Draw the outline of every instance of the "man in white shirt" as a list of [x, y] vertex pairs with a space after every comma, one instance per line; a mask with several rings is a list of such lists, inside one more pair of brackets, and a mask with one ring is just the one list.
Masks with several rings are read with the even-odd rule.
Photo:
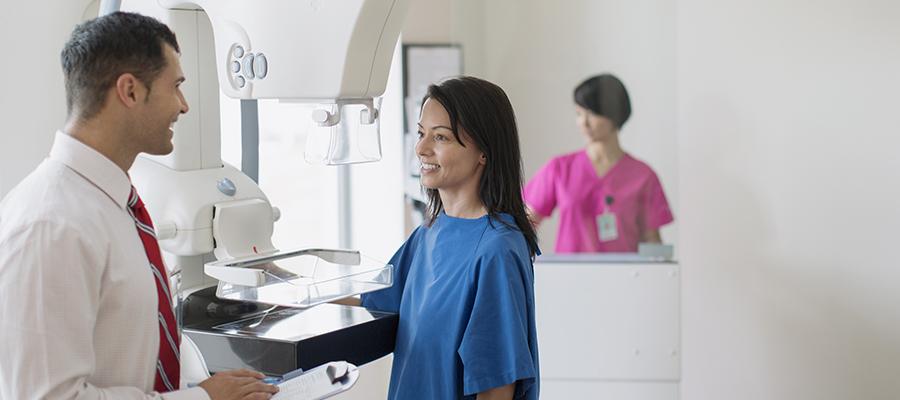
[[179, 48], [173, 32], [155, 19], [127, 13], [116, 13], [78, 25], [62, 53], [69, 116], [63, 131], [57, 133], [50, 156], [0, 202], [0, 399], [268, 399], [278, 388], [261, 382], [262, 374], [246, 370], [222, 372], [187, 390], [153, 390], [163, 382], [172, 389], [178, 389], [177, 373], [166, 379], [163, 347], [172, 343], [177, 372], [177, 340], [166, 340], [164, 318], [166, 296], [158, 294], [168, 290], [155, 275], [150, 247], [142, 240], [133, 211], [136, 199], [127, 172], [139, 152], [160, 155], [172, 152], [172, 124], [189, 108], [178, 86], [184, 81], [177, 53]]

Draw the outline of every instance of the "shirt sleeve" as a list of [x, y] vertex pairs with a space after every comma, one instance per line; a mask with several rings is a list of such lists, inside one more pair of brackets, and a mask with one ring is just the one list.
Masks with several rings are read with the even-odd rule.
[[534, 311], [533, 306], [533, 281], [524, 260], [508, 250], [484, 258], [477, 264], [476, 289], [473, 306], [458, 352], [463, 365], [463, 392], [468, 396], [513, 383], [517, 383], [515, 399], [521, 396], [534, 384], [537, 369], [532, 354], [531, 331]]
[[657, 229], [675, 220], [671, 211], [661, 183], [656, 174], [651, 171], [650, 176], [644, 189], [644, 203], [641, 212], [641, 218], [643, 222], [644, 229]]
[[145, 393], [137, 387], [96, 387], [86, 381], [95, 368], [93, 332], [103, 291], [101, 285], [105, 255], [86, 244], [87, 237], [75, 228], [50, 221], [42, 221], [0, 236], [0, 355], [0, 398], [20, 399], [43, 398], [88, 400], [111, 399], [209, 399], [204, 390], [188, 390], [161, 395], [157, 393]]
[[544, 217], [549, 217], [552, 213], [557, 204], [556, 189], [556, 184], [558, 172], [557, 163], [555, 158], [539, 169], [535, 176], [523, 187], [523, 197], [526, 204], [536, 213]]
[[406, 281], [411, 265], [413, 255], [419, 233], [422, 228], [418, 227], [407, 240], [397, 251], [389, 262], [393, 267], [393, 285], [385, 289], [361, 295], [361, 305], [366, 308], [388, 312], [397, 313], [399, 310]]

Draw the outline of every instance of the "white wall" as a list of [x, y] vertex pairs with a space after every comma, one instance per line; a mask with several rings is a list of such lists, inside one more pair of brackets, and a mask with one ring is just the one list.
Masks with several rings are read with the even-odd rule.
[[4, 77], [3, 88], [0, 92], [0, 120], [3, 124], [3, 129], [0, 133], [0, 198], [4, 195], [29, 173], [47, 156], [56, 130], [62, 128], [66, 117], [66, 111], [63, 78], [59, 55], [74, 26], [79, 23], [89, 1], [83, 0], [58, 0], [50, 2], [16, 2], [14, 7], [6, 1], [0, 16], [0, 37], [4, 37], [4, 52], [9, 56], [5, 62], [0, 63], [0, 76]]
[[[628, 2], [609, 0], [563, 0], [551, 2], [512, 0], [460, 0], [452, 1], [422, 0], [413, 3], [404, 31], [404, 42], [409, 43], [460, 43], [463, 48], [466, 74], [482, 77], [500, 85], [510, 97], [518, 119], [526, 181], [553, 156], [583, 148], [584, 141], [575, 124], [572, 92], [576, 85], [588, 77], [603, 72], [612, 72], [625, 82], [632, 98], [633, 116], [622, 131], [623, 146], [635, 156], [649, 163], [660, 176], [678, 222], [678, 182], [675, 125], [675, 0], [637, 0]], [[559, 219], [555, 214], [538, 228], [542, 249], [552, 253]], [[678, 238], [677, 223], [663, 228], [665, 242], [676, 243]]]
[[490, 24], [484, 11], [485, 0], [415, 0], [410, 3], [408, 14], [403, 27], [403, 44], [445, 44], [449, 43], [460, 44], [463, 50], [464, 71], [469, 74], [482, 71], [484, 67], [486, 46], [485, 39], [486, 26]]
[[897, 371], [900, 364], [900, 276], [896, 254], [900, 216], [900, 139], [896, 107], [900, 104], [900, 3], [893, 1], [682, 0], [678, 2], [678, 131], [681, 257], [683, 268], [683, 398], [693, 400], [897, 399], [900, 393]]

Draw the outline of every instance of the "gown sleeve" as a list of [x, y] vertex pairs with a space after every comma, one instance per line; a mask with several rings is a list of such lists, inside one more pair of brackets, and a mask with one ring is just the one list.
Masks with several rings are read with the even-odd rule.
[[658, 229], [667, 224], [672, 222], [674, 218], [661, 184], [656, 174], [651, 172], [644, 189], [644, 199], [643, 206], [641, 210], [641, 218], [644, 229]]
[[407, 277], [410, 269], [415, 248], [422, 228], [418, 227], [410, 236], [407, 240], [397, 251], [389, 262], [393, 267], [393, 285], [385, 289], [361, 295], [361, 305], [366, 308], [395, 313], [399, 312], [400, 305]]
[[554, 159], [544, 165], [528, 183], [524, 186], [523, 193], [524, 200], [527, 205], [538, 214], [544, 217], [549, 217], [552, 213], [557, 204], [556, 189], [558, 162]]
[[537, 368], [532, 353], [532, 347], [537, 343], [531, 343], [533, 324], [533, 279], [530, 260], [524, 260], [511, 250], [504, 249], [492, 256], [486, 256], [476, 263], [475, 293], [472, 311], [457, 352], [463, 364], [463, 388], [466, 395], [473, 395], [497, 387], [517, 383], [515, 399], [521, 397], [535, 382]]

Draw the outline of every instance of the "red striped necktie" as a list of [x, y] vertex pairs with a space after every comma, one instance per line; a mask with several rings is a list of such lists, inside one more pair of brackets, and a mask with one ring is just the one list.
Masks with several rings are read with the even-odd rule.
[[180, 378], [179, 349], [180, 339], [171, 301], [172, 297], [169, 289], [167, 273], [165, 269], [151, 219], [133, 185], [128, 203], [128, 212], [134, 220], [141, 240], [143, 244], [152, 272], [155, 277], [158, 299], [158, 313], [160, 344], [154, 386], [154, 390], [161, 393], [178, 390]]

